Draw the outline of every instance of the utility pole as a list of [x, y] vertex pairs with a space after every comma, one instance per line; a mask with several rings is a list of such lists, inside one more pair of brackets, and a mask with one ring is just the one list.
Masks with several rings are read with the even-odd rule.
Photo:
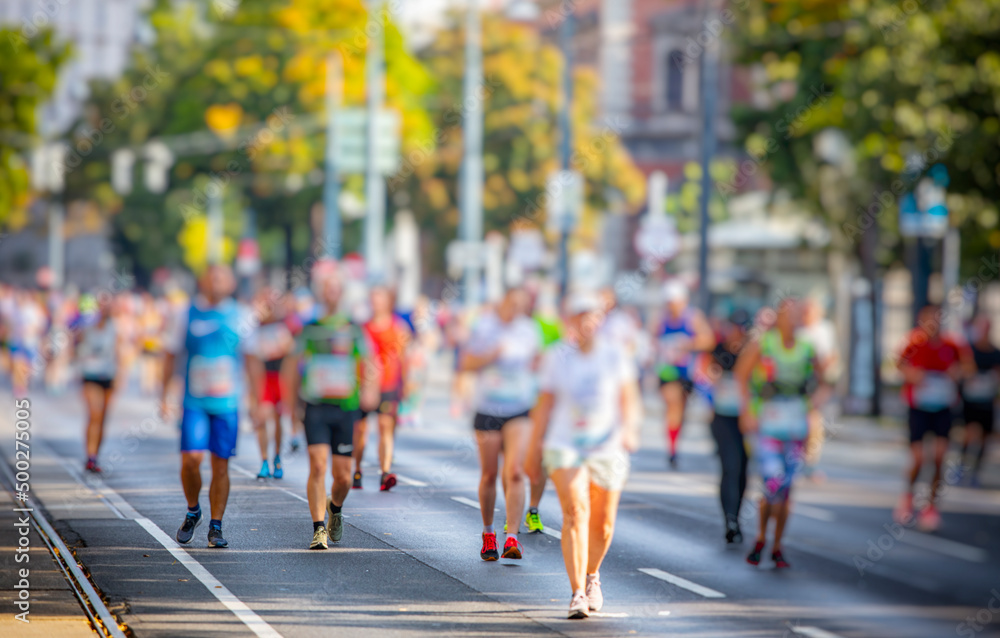
[[469, 0], [466, 21], [466, 60], [464, 84], [464, 99], [465, 113], [463, 127], [464, 154], [462, 171], [461, 208], [462, 217], [461, 238], [467, 247], [464, 268], [464, 301], [468, 306], [480, 301], [480, 267], [477, 260], [483, 253], [470, 248], [482, 242], [483, 226], [482, 193], [484, 177], [483, 158], [483, 113], [482, 96], [478, 93], [482, 86], [482, 39], [479, 0]]
[[[572, 42], [575, 25], [574, 8], [571, 4], [560, 28], [560, 44], [564, 61], [563, 86], [563, 100], [560, 116], [561, 148], [560, 152], [563, 171], [569, 171], [572, 145], [571, 108], [573, 96], [573, 61]], [[569, 275], [568, 243], [574, 211], [563, 210], [561, 214], [559, 255], [560, 285], [560, 296], [564, 298], [567, 290]], [[564, 198], [563, 202], [568, 202], [568, 198]]]
[[327, 140], [324, 188], [323, 192], [324, 218], [323, 256], [338, 259], [341, 253], [341, 221], [338, 203], [340, 189], [338, 168], [336, 160], [335, 139], [336, 132], [335, 123], [337, 110], [340, 106], [342, 93], [341, 62], [337, 52], [333, 52], [327, 58], [326, 99], [327, 123]]
[[369, 0], [369, 22], [374, 21], [374, 35], [370, 36], [368, 43], [366, 67], [367, 99], [366, 195], [368, 211], [364, 228], [364, 255], [369, 277], [377, 280], [383, 274], [383, 253], [385, 217], [385, 185], [377, 161], [378, 137], [378, 117], [383, 105], [384, 97], [384, 30], [386, 26], [383, 11], [383, 0]]
[[700, 210], [699, 249], [698, 267], [699, 277], [699, 295], [698, 304], [705, 313], [709, 312], [710, 296], [708, 285], [708, 230], [710, 222], [709, 213], [709, 203], [712, 191], [712, 181], [710, 172], [711, 162], [716, 150], [716, 135], [715, 131], [718, 82], [717, 52], [719, 43], [715, 41], [706, 46], [702, 55], [702, 84], [701, 88], [703, 120], [701, 169], [702, 173]]

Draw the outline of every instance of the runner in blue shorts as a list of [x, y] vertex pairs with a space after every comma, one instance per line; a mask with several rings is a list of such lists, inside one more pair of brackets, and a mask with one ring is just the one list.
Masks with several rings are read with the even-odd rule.
[[[193, 301], [185, 321], [179, 321], [168, 340], [164, 374], [163, 401], [166, 406], [168, 385], [178, 356], [187, 354], [183, 364], [184, 393], [181, 426], [181, 480], [189, 509], [175, 537], [179, 543], [188, 544], [203, 518], [199, 501], [202, 484], [200, 467], [206, 450], [211, 452], [212, 477], [209, 492], [211, 515], [208, 537], [208, 547], [224, 548], [229, 545], [222, 535], [221, 525], [229, 494], [228, 460], [235, 452], [237, 438], [239, 401], [243, 390], [241, 376], [244, 368], [253, 376], [254, 369], [246, 365], [243, 349], [243, 322], [250, 320], [230, 296], [236, 286], [232, 271], [225, 265], [211, 265], [199, 280], [200, 295]], [[259, 386], [252, 377], [246, 391], [253, 394]], [[256, 405], [255, 397], [250, 396], [250, 405]]]

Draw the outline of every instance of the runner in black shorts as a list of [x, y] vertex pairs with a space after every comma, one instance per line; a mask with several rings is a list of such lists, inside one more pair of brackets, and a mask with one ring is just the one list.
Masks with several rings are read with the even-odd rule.
[[[287, 357], [282, 366], [283, 394], [288, 397], [299, 396], [306, 402], [303, 421], [308, 448], [310, 471], [307, 486], [307, 496], [313, 523], [313, 535], [309, 549], [327, 549], [328, 541], [339, 542], [343, 534], [343, 517], [341, 509], [350, 489], [354, 426], [361, 406], [374, 407], [378, 394], [377, 377], [361, 329], [337, 308], [341, 293], [341, 282], [335, 272], [316, 280], [325, 309], [321, 317], [305, 326], [298, 337], [294, 355]], [[325, 474], [331, 452], [333, 483], [330, 498], [325, 498]]]
[[966, 476], [973, 486], [979, 486], [979, 473], [988, 442], [994, 433], [995, 401], [998, 391], [998, 368], [1000, 368], [1000, 352], [990, 340], [991, 323], [985, 314], [975, 316], [969, 327], [969, 340], [976, 369], [975, 374], [964, 381], [962, 387], [963, 415], [966, 426], [962, 452], [961, 478], [964, 482]]

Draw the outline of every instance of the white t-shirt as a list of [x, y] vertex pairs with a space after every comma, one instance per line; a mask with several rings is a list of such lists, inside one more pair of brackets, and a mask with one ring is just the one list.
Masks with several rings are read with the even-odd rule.
[[46, 316], [40, 308], [33, 300], [16, 307], [13, 325], [13, 342], [27, 348], [36, 349], [40, 346], [45, 327]]
[[545, 449], [573, 450], [584, 457], [608, 457], [620, 455], [624, 449], [623, 439], [624, 425], [621, 409], [622, 390], [628, 385], [635, 382], [637, 375], [635, 364], [613, 341], [599, 336], [591, 350], [585, 354], [574, 344], [561, 342], [551, 347], [543, 357], [540, 376], [540, 391], [554, 394], [554, 403], [544, 442]]
[[474, 325], [466, 347], [469, 353], [476, 355], [484, 355], [499, 347], [501, 351], [498, 360], [478, 372], [476, 412], [492, 416], [511, 416], [525, 412], [534, 406], [537, 396], [537, 384], [532, 366], [541, 349], [541, 338], [537, 324], [527, 317], [517, 317], [507, 324], [503, 323], [493, 312], [480, 318]]

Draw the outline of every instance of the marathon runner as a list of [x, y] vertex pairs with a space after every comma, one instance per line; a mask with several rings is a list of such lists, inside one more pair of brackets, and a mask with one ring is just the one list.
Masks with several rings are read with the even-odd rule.
[[709, 428], [716, 443], [721, 468], [720, 487], [719, 491], [725, 526], [725, 539], [728, 545], [742, 543], [743, 537], [739, 522], [740, 511], [747, 482], [748, 457], [743, 436], [739, 426], [739, 420], [742, 404], [742, 394], [733, 372], [737, 358], [744, 346], [746, 338], [743, 326], [749, 321], [749, 317], [744, 311], [735, 311], [729, 320], [722, 323], [718, 332], [718, 343], [713, 351], [704, 357], [696, 375], [695, 383], [705, 394], [713, 408], [713, 417]]
[[[284, 297], [273, 288], [263, 287], [254, 302], [255, 310], [258, 315], [260, 324], [256, 330], [250, 350], [253, 354], [251, 362], [257, 370], [255, 375], [261, 382], [258, 393], [259, 401], [253, 414], [262, 463], [257, 479], [274, 478], [283, 479], [283, 467], [280, 455], [282, 446], [282, 427], [283, 405], [280, 378], [280, 372], [284, 358], [293, 352], [295, 345], [294, 335], [301, 329], [294, 314], [284, 312]], [[273, 429], [274, 445], [273, 476], [268, 462], [269, 454], [268, 429], [269, 423]]]
[[956, 383], [966, 376], [972, 376], [977, 369], [970, 348], [941, 333], [941, 313], [937, 306], [929, 305], [919, 311], [917, 325], [908, 336], [897, 365], [904, 379], [903, 395], [909, 407], [908, 419], [911, 462], [907, 477], [907, 487], [894, 513], [896, 522], [906, 525], [912, 523], [914, 488], [924, 464], [924, 437], [931, 433], [934, 437], [933, 457], [934, 475], [930, 487], [930, 495], [917, 520], [918, 527], [926, 532], [935, 530], [940, 522], [936, 501], [942, 477], [942, 465], [949, 446], [949, 436], [952, 423], [952, 407], [957, 397]]
[[115, 321], [111, 316], [112, 297], [103, 295], [96, 299], [88, 294], [80, 302], [80, 329], [76, 331], [77, 339], [76, 352], [82, 377], [82, 393], [88, 412], [85, 441], [87, 459], [85, 471], [99, 474], [98, 456], [103, 437], [107, 410], [113, 395], [119, 357], [118, 335]]
[[12, 364], [12, 381], [14, 398], [18, 399], [26, 397], [35, 364], [40, 360], [39, 352], [48, 319], [42, 305], [36, 300], [36, 296], [29, 291], [21, 291], [16, 294], [17, 300], [14, 310], [10, 344]]
[[[969, 328], [969, 341], [976, 369], [975, 375], [965, 380], [962, 386], [963, 412], [965, 425], [965, 436], [962, 452], [962, 471], [968, 470], [968, 478], [971, 485], [975, 487], [979, 486], [979, 474], [988, 442], [994, 433], [995, 405], [998, 389], [998, 373], [1000, 373], [1000, 351], [993, 344], [990, 338], [991, 322], [985, 314], [978, 314], [972, 321]], [[974, 449], [974, 454], [969, 452]]]
[[[318, 318], [306, 324], [297, 339], [295, 352], [286, 358], [282, 366], [283, 392], [288, 401], [299, 395], [306, 405], [303, 420], [309, 457], [308, 502], [313, 524], [313, 534], [309, 549], [326, 550], [329, 541], [339, 542], [343, 535], [343, 505], [350, 489], [354, 430], [359, 408], [372, 409], [378, 405], [378, 374], [362, 329], [337, 308], [343, 291], [339, 273], [331, 272], [317, 281], [323, 308]], [[330, 497], [326, 498], [325, 477], [331, 453], [333, 482]]]
[[664, 288], [667, 306], [667, 314], [657, 334], [657, 361], [661, 394], [665, 403], [666, 430], [668, 442], [668, 459], [670, 467], [677, 469], [677, 444], [685, 416], [687, 398], [693, 387], [689, 372], [694, 352], [711, 350], [715, 345], [711, 328], [702, 313], [689, 305], [687, 288], [680, 280], [670, 280]]
[[779, 303], [774, 328], [765, 332], [759, 341], [750, 342], [739, 355], [735, 370], [735, 377], [743, 395], [740, 415], [743, 433], [757, 433], [757, 464], [764, 484], [759, 513], [759, 532], [753, 549], [746, 558], [749, 565], [759, 565], [765, 545], [770, 519], [776, 520], [771, 556], [777, 570], [791, 567], [782, 552], [782, 540], [790, 509], [791, 487], [796, 474], [804, 464], [805, 443], [809, 435], [809, 410], [824, 401], [826, 392], [822, 382], [822, 371], [813, 348], [807, 341], [796, 337], [799, 309], [796, 300], [784, 299]]
[[[484, 526], [481, 559], [494, 562], [500, 558], [521, 559], [523, 550], [517, 538], [524, 506], [524, 483], [523, 464], [530, 424], [528, 417], [536, 398], [534, 375], [539, 359], [541, 340], [537, 324], [523, 314], [526, 304], [524, 291], [511, 287], [494, 311], [489, 311], [478, 320], [462, 353], [461, 370], [478, 374], [476, 409], [473, 424], [480, 453], [481, 477], [479, 488], [479, 501]], [[499, 551], [493, 523], [497, 478], [501, 453], [504, 459], [502, 475], [506, 509], [506, 524], [514, 524], [513, 534], [509, 528], [502, 555]]]
[[572, 593], [568, 617], [572, 619], [585, 618], [604, 607], [599, 568], [610, 547], [621, 492], [626, 482], [630, 465], [629, 454], [638, 448], [638, 422], [633, 411], [638, 390], [636, 364], [599, 327], [604, 318], [604, 308], [599, 296], [577, 292], [568, 303], [570, 341], [557, 344], [544, 354], [540, 374], [540, 395], [532, 416], [534, 422], [526, 465], [530, 477], [536, 481], [544, 469], [555, 486], [563, 512], [562, 551]]
[[374, 286], [370, 293], [372, 317], [364, 326], [364, 331], [373, 350], [373, 357], [379, 377], [380, 400], [376, 408], [370, 412], [363, 409], [354, 431], [354, 471], [352, 488], [362, 489], [362, 475], [361, 468], [367, 435], [367, 417], [372, 411], [376, 414], [379, 433], [379, 444], [378, 453], [381, 472], [380, 491], [389, 491], [397, 482], [395, 474], [391, 473], [395, 429], [398, 421], [399, 409], [407, 379], [407, 350], [412, 338], [411, 330], [408, 324], [393, 312], [394, 298], [393, 292], [383, 286]]
[[252, 367], [244, 356], [240, 329], [249, 319], [231, 296], [235, 288], [235, 278], [227, 265], [214, 264], [209, 266], [199, 280], [200, 295], [191, 303], [187, 316], [176, 323], [167, 343], [161, 401], [166, 413], [170, 382], [178, 357], [187, 354], [183, 364], [184, 389], [181, 425], [181, 480], [189, 509], [175, 537], [180, 544], [188, 544], [202, 521], [202, 512], [199, 501], [202, 484], [201, 465], [206, 450], [211, 452], [212, 477], [209, 492], [211, 518], [208, 533], [208, 548], [224, 548], [229, 545], [222, 534], [222, 520], [230, 492], [229, 460], [235, 453], [238, 430], [238, 413], [242, 391], [242, 368], [246, 369], [251, 382], [247, 389], [251, 405], [255, 405], [257, 384]]

